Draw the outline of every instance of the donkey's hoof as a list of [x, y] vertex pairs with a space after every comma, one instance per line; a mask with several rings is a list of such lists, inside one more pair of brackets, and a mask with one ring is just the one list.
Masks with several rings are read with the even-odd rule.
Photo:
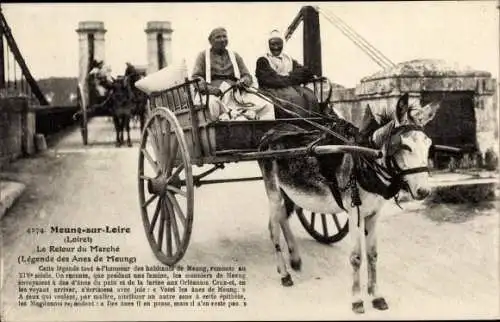
[[353, 302], [352, 305], [352, 311], [357, 314], [361, 314], [365, 313], [363, 302], [364, 301], [359, 301], [357, 302]]
[[128, 142], [127, 145], [128, 147], [132, 147], [132, 143], [130, 142]]
[[293, 286], [293, 284], [294, 284], [292, 279], [290, 275], [291, 274], [287, 274], [286, 276], [281, 278], [281, 282], [282, 286], [289, 287], [289, 286]]
[[302, 266], [302, 262], [300, 257], [299, 259], [295, 260], [291, 260], [290, 263], [292, 269], [296, 271], [300, 271]]
[[375, 309], [382, 310], [386, 310], [388, 309], [388, 305], [386, 301], [383, 297], [379, 297], [372, 300], [372, 304]]

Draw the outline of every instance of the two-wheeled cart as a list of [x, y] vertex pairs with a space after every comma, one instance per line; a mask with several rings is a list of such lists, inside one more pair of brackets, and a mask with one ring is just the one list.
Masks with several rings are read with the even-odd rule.
[[[307, 147], [274, 151], [258, 151], [259, 142], [265, 133], [282, 122], [295, 124], [305, 129], [313, 129], [312, 124], [320, 124], [326, 119], [318, 118], [293, 118], [274, 120], [220, 121], [210, 121], [208, 105], [209, 96], [201, 93], [199, 80], [186, 80], [184, 83], [160, 92], [150, 94], [147, 108], [149, 117], [145, 124], [139, 148], [138, 177], [139, 199], [143, 222], [147, 238], [156, 257], [164, 264], [173, 265], [181, 259], [186, 251], [190, 240], [195, 210], [194, 203], [195, 187], [206, 184], [260, 180], [262, 177], [252, 177], [210, 180], [205, 178], [215, 171], [223, 168], [225, 163], [249, 161], [254, 161], [264, 158], [284, 158], [301, 156], [311, 152]], [[328, 244], [340, 241], [348, 232], [348, 219], [346, 214], [318, 214], [299, 209], [297, 214], [303, 226], [310, 235], [319, 242]], [[328, 146], [314, 146], [312, 153], [319, 154], [353, 152], [363, 148], [344, 145], [330, 145]], [[196, 176], [193, 172], [193, 166], [208, 166], [212, 167]], [[364, 148], [366, 153], [375, 153], [379, 151]]]

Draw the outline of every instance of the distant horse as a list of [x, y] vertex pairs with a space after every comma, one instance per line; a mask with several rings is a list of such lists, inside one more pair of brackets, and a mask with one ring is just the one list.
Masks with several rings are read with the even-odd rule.
[[[364, 308], [360, 286], [361, 246], [362, 238], [366, 238], [366, 249], [368, 265], [368, 293], [372, 298], [373, 307], [380, 310], [388, 309], [387, 301], [377, 291], [376, 266], [377, 257], [376, 224], [383, 204], [403, 189], [409, 192], [414, 199], [421, 200], [430, 194], [428, 178], [428, 152], [432, 142], [423, 130], [423, 126], [433, 118], [439, 105], [434, 103], [423, 106], [408, 106], [408, 93], [398, 99], [394, 120], [376, 130], [371, 137], [374, 147], [381, 150], [383, 156], [379, 159], [374, 159], [364, 155], [354, 153], [332, 154], [271, 160], [267, 159], [259, 160], [270, 208], [269, 229], [277, 260], [277, 266], [283, 287], [294, 285], [287, 268], [280, 243], [280, 232], [283, 232], [290, 256], [290, 267], [295, 270], [300, 270], [302, 263], [294, 236], [288, 222], [288, 218], [297, 207], [317, 213], [335, 213], [346, 212], [349, 216], [349, 228], [354, 243], [350, 256], [350, 263], [353, 269], [352, 300], [352, 310], [357, 313], [364, 313]], [[306, 146], [317, 140], [319, 136], [290, 125], [282, 125], [282, 130], [288, 131], [288, 136], [278, 129], [269, 131], [263, 138], [259, 150], [275, 150], [301, 147]], [[315, 143], [328, 144], [343, 144], [332, 137]]]
[[130, 122], [135, 105], [132, 93], [126, 77], [120, 76], [116, 79], [111, 76], [109, 69], [96, 67], [89, 72], [89, 87], [94, 89], [103, 99], [97, 104], [90, 106], [90, 109], [104, 108], [108, 110], [109, 114], [112, 116], [116, 134], [116, 146], [119, 147], [124, 144], [124, 131], [127, 131], [127, 146], [132, 146], [130, 135]]

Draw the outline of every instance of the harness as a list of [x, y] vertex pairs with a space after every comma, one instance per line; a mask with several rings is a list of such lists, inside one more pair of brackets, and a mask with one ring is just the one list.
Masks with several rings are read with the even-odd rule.
[[[397, 198], [399, 191], [403, 188], [406, 183], [403, 178], [407, 175], [429, 171], [428, 166], [403, 169], [398, 165], [395, 156], [398, 151], [411, 148], [401, 143], [401, 136], [405, 133], [412, 131], [419, 131], [424, 132], [423, 127], [418, 125], [402, 125], [391, 129], [384, 159], [384, 165], [379, 164], [372, 159], [369, 159], [364, 156], [353, 156], [354, 162], [354, 168], [345, 187], [341, 188], [334, 182], [328, 182], [331, 191], [339, 206], [344, 209], [339, 193], [339, 190], [343, 192], [350, 188], [351, 192], [351, 207], [356, 207], [358, 216], [358, 228], [360, 224], [360, 211], [359, 207], [362, 204], [359, 192], [358, 183], [365, 190], [382, 196], [386, 199], [395, 198], [395, 202], [399, 205]], [[329, 135], [334, 137], [345, 143], [349, 142], [346, 137], [330, 128], [322, 126], [316, 122], [303, 118], [305, 122], [310, 124], [324, 133], [321, 137], [309, 144], [308, 148], [311, 152], [314, 146], [318, 144]], [[302, 118], [298, 114], [278, 104], [281, 100], [271, 96], [276, 102], [270, 101], [260, 89], [254, 89], [256, 95], [271, 103], [290, 114]], [[338, 124], [341, 119], [333, 115], [318, 115], [324, 118], [329, 119]], [[360, 133], [349, 133], [356, 137]], [[316, 116], [319, 113], [309, 113]]]
[[424, 132], [423, 127], [416, 125], [402, 125], [391, 130], [384, 160], [384, 166], [366, 158], [361, 156], [354, 157], [354, 170], [349, 181], [344, 190], [351, 189], [351, 207], [357, 207], [358, 219], [358, 228], [360, 221], [360, 214], [359, 207], [362, 203], [359, 194], [359, 190], [356, 182], [366, 191], [378, 194], [386, 199], [395, 198], [395, 202], [399, 206], [397, 198], [399, 191], [405, 186], [404, 176], [417, 173], [425, 172], [429, 172], [428, 166], [403, 169], [399, 166], [395, 158], [396, 153], [401, 150], [409, 149], [409, 147], [401, 143], [401, 136], [405, 133], [412, 131], [419, 131]]
[[[351, 207], [356, 207], [358, 216], [358, 228], [360, 224], [360, 210], [359, 208], [362, 204], [358, 186], [369, 192], [380, 195], [386, 200], [394, 198], [397, 205], [400, 206], [397, 199], [399, 191], [405, 186], [404, 176], [429, 171], [428, 166], [402, 169], [398, 164], [395, 158], [396, 152], [410, 148], [401, 142], [401, 136], [411, 131], [424, 131], [423, 127], [415, 125], [403, 125], [391, 129], [389, 136], [389, 141], [386, 145], [386, 152], [383, 160], [383, 164], [379, 164], [372, 159], [359, 155], [353, 155], [353, 159], [354, 163], [352, 172], [347, 183], [344, 187], [340, 187], [336, 179], [332, 181], [327, 182], [331, 192], [339, 207], [345, 210], [340, 193], [350, 189], [351, 195]], [[324, 133], [315, 140], [308, 144], [308, 150], [312, 151], [313, 147], [324, 142], [324, 140], [328, 140], [329, 133]], [[345, 134], [352, 137], [351, 129], [345, 129], [346, 125], [339, 120], [339, 128], [335, 126], [339, 133]], [[334, 173], [328, 167], [320, 170], [326, 177], [335, 177]], [[311, 134], [314, 132], [318, 133], [316, 130], [308, 133]], [[320, 168], [322, 164], [320, 161]]]

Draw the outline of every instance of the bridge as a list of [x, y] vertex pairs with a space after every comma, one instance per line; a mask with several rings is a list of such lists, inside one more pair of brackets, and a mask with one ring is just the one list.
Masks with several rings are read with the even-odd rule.
[[[79, 23], [76, 32], [79, 42], [79, 74], [73, 78], [50, 78], [36, 81], [29, 68], [16, 42], [9, 24], [0, 7], [0, 95], [3, 107], [2, 112], [4, 116], [0, 125], [1, 135], [4, 139], [0, 147], [0, 165], [20, 157], [33, 155], [40, 149], [36, 143], [43, 145], [44, 138], [55, 135], [68, 127], [75, 125], [74, 114], [82, 109], [78, 94], [78, 84], [82, 84], [89, 70], [90, 63], [94, 60], [105, 61], [105, 32], [104, 23], [100, 21], [83, 21]], [[139, 71], [150, 73], [166, 66], [171, 59], [171, 36], [172, 30], [168, 21], [151, 21], [146, 24], [145, 33], [147, 40], [147, 56], [148, 62], [146, 66], [134, 63]], [[82, 136], [88, 129], [81, 124], [82, 130]]]
[[[403, 202], [403, 211], [394, 204], [389, 205], [381, 222], [380, 260], [382, 267], [380, 279], [391, 305], [391, 317], [402, 318], [423, 317], [458, 318], [472, 314], [496, 317], [498, 313], [498, 250], [498, 190], [491, 189], [498, 179], [483, 159], [474, 159], [477, 151], [487, 150], [489, 146], [479, 147], [491, 133], [491, 114], [494, 110], [495, 80], [481, 71], [466, 72], [452, 69], [443, 62], [429, 61], [393, 62], [333, 13], [305, 6], [292, 21], [287, 31], [287, 39], [303, 23], [304, 64], [323, 76], [319, 18], [323, 17], [337, 27], [381, 67], [381, 72], [362, 79], [356, 88], [337, 88], [332, 95], [333, 105], [342, 116], [356, 122], [368, 103], [381, 107], [392, 102], [399, 92], [410, 91], [413, 99], [428, 100], [445, 88], [448, 92], [447, 112], [442, 116], [442, 123], [431, 130], [445, 144], [457, 144], [442, 125], [450, 121], [450, 111], [459, 101], [468, 118], [459, 121], [469, 125], [461, 148], [465, 148], [467, 156], [436, 155], [433, 181], [436, 187], [444, 190], [434, 197], [445, 199], [449, 187], [466, 186], [473, 189], [458, 193], [459, 204]], [[0, 68], [1, 114], [10, 109], [8, 123], [18, 124], [15, 128], [0, 122], [0, 138], [11, 137], [9, 143], [1, 142], [3, 163], [0, 174], [1, 183], [16, 181], [24, 185], [22, 193], [1, 220], [3, 258], [1, 288], [2, 302], [11, 309], [2, 313], [2, 320], [37, 319], [40, 315], [38, 308], [18, 308], [16, 277], [20, 270], [16, 257], [32, 252], [33, 238], [41, 245], [55, 245], [60, 241], [50, 233], [35, 237], [25, 234], [26, 229], [55, 225], [71, 227], [120, 226], [130, 228], [133, 235], [122, 235], [107, 239], [106, 243], [119, 243], [125, 254], [135, 256], [142, 265], [158, 265], [144, 235], [137, 202], [137, 143], [141, 134], [136, 130], [132, 132], [135, 147], [115, 149], [113, 145], [113, 127], [104, 117], [90, 120], [88, 145], [83, 144], [79, 127], [70, 116], [79, 108], [75, 105], [58, 106], [48, 97], [41, 82], [29, 70], [5, 17], [1, 14]], [[350, 268], [347, 260], [350, 250], [348, 242], [327, 246], [317, 244], [305, 233], [296, 217], [291, 222], [304, 255], [305, 269], [298, 275], [296, 288], [286, 295], [274, 277], [275, 268], [267, 231], [267, 202], [262, 183], [253, 182], [201, 187], [196, 192], [196, 214], [192, 242], [183, 262], [192, 265], [245, 265], [249, 273], [248, 300], [253, 306], [251, 311], [232, 312], [232, 317], [247, 319], [249, 315], [256, 318], [301, 319], [333, 317], [343, 319], [354, 318], [349, 309]], [[104, 60], [105, 26], [101, 21], [82, 21], [76, 29], [80, 51], [78, 79], [83, 79], [91, 59]], [[153, 21], [146, 26], [148, 60], [147, 71], [152, 72], [168, 65], [172, 27], [167, 21]], [[219, 178], [233, 178], [260, 173], [254, 163], [228, 165]], [[153, 319], [152, 312], [116, 311], [115, 319]], [[50, 138], [48, 147], [36, 146], [36, 133]], [[73, 319], [74, 311], [61, 311], [63, 318]], [[38, 265], [31, 265], [23, 271], [35, 274]], [[188, 316], [174, 311], [169, 317], [176, 319]], [[366, 316], [373, 319], [387, 316], [369, 312]], [[284, 304], [285, 315], [272, 314]], [[487, 201], [468, 199], [472, 196], [489, 197]], [[98, 318], [98, 313], [84, 311], [90, 316]], [[470, 200], [482, 206], [469, 206]], [[223, 312], [219, 318], [229, 318]]]

